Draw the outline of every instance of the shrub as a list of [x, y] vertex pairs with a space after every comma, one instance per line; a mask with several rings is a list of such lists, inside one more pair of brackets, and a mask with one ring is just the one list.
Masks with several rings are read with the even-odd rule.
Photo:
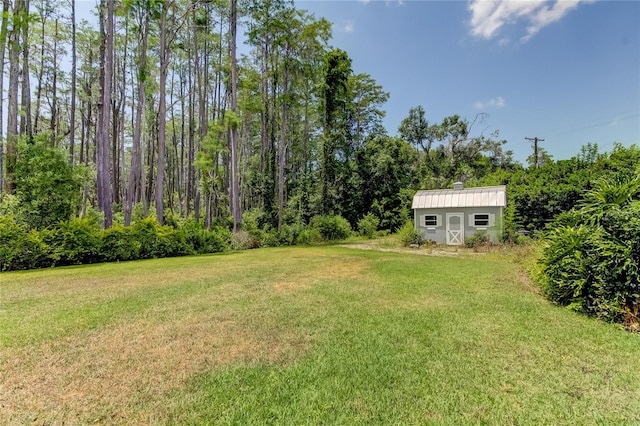
[[71, 167], [65, 154], [62, 150], [50, 147], [46, 134], [39, 134], [33, 143], [20, 143], [18, 149], [19, 160], [16, 165], [14, 178], [16, 187], [15, 191], [21, 202], [21, 216], [31, 228], [41, 229], [54, 226], [61, 222], [69, 221], [80, 201], [81, 187], [86, 170], [82, 166]]
[[258, 248], [259, 246], [259, 241], [249, 233], [243, 230], [241, 230], [233, 233], [231, 237], [231, 248], [234, 250], [242, 250]]
[[[637, 329], [639, 324], [640, 298], [640, 200], [633, 200], [639, 195], [640, 183], [636, 186], [623, 182], [617, 182], [620, 186], [599, 183], [595, 189], [589, 192], [584, 206], [572, 215], [567, 215], [566, 223], [577, 222], [574, 226], [557, 226], [547, 234], [546, 244], [541, 261], [542, 269], [540, 278], [543, 289], [548, 298], [561, 305], [608, 321], [624, 323], [629, 329]], [[630, 182], [640, 182], [640, 176]]]
[[278, 234], [280, 245], [294, 245], [300, 233], [304, 230], [304, 226], [300, 224], [296, 224], [290, 225], [284, 224], [281, 228]]
[[366, 214], [358, 223], [358, 230], [361, 235], [371, 239], [375, 236], [377, 229], [379, 225], [380, 221], [376, 216], [371, 213]]
[[422, 245], [423, 241], [422, 235], [416, 230], [412, 221], [406, 221], [404, 225], [397, 231], [397, 236], [400, 242], [404, 246], [408, 246], [413, 244]]
[[220, 227], [215, 227], [208, 230], [195, 220], [189, 220], [182, 225], [181, 230], [184, 233], [185, 243], [193, 253], [202, 254], [220, 252], [229, 249], [231, 242], [231, 234], [228, 229]]
[[184, 233], [169, 226], [164, 226], [159, 224], [155, 217], [149, 217], [135, 223], [132, 227], [134, 236], [140, 243], [140, 247], [139, 258], [144, 259], [187, 255], [191, 253], [187, 244]]
[[0, 220], [0, 271], [19, 270], [33, 269], [51, 266], [53, 263], [53, 258], [50, 246], [45, 243], [38, 232], [34, 230], [28, 230], [25, 225], [16, 223], [11, 217], [2, 217]]
[[69, 221], [60, 223], [56, 228], [52, 229], [49, 236], [44, 239], [51, 246], [58, 265], [72, 265], [94, 263], [98, 262], [102, 260], [101, 251], [102, 246], [99, 226], [89, 219], [81, 218], [77, 218]]
[[318, 243], [322, 241], [322, 236], [317, 229], [306, 228], [299, 233], [296, 239], [296, 244], [301, 245], [309, 245]]
[[142, 245], [136, 237], [132, 227], [125, 227], [121, 225], [114, 225], [114, 226], [102, 232], [102, 242], [101, 253], [104, 261], [123, 261], [139, 259]]
[[317, 216], [312, 219], [310, 225], [311, 228], [317, 230], [320, 234], [323, 240], [328, 241], [342, 240], [348, 238], [352, 233], [351, 225], [349, 223], [346, 219], [338, 215], [329, 215], [325, 216]]
[[156, 227], [156, 244], [155, 249], [153, 252], [153, 257], [158, 258], [181, 256], [192, 254], [194, 253], [186, 243], [185, 235], [183, 231], [179, 229], [174, 229], [172, 226], [160, 225]]
[[465, 246], [469, 248], [475, 248], [489, 243], [490, 239], [489, 234], [485, 231], [478, 231], [473, 234], [465, 239]]

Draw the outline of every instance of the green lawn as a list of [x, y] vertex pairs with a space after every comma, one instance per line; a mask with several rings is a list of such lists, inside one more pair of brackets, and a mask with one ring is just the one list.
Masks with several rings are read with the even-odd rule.
[[141, 261], [0, 274], [0, 424], [364, 424], [617, 424], [640, 424], [640, 336], [548, 304], [524, 279], [522, 273], [502, 255], [423, 256], [333, 247], [264, 249], [231, 254]]

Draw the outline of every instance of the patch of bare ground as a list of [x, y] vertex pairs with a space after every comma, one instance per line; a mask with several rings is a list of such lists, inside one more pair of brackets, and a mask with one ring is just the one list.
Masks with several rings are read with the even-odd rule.
[[273, 279], [272, 286], [273, 290], [276, 295], [283, 295], [304, 290], [312, 287], [314, 283], [324, 280], [333, 280], [362, 278], [364, 271], [368, 264], [366, 260], [354, 257], [339, 259], [331, 259], [331, 266], [323, 265], [321, 268], [307, 267], [303, 264], [300, 265], [299, 271], [295, 275], [294, 280], [292, 280], [291, 274], [277, 274]]
[[38, 424], [84, 424], [89, 422], [129, 424], [143, 424], [150, 421], [149, 416], [161, 415], [163, 396], [169, 391], [183, 385], [195, 374], [207, 368], [217, 367], [236, 362], [278, 362], [306, 349], [308, 341], [292, 333], [266, 336], [248, 327], [231, 311], [219, 312], [211, 314], [190, 315], [166, 322], [143, 319], [130, 323], [116, 325], [87, 335], [71, 337], [29, 348], [21, 348], [4, 354], [1, 368], [3, 383], [0, 393], [1, 408], [0, 423], [5, 424], [31, 422]]
[[[88, 276], [81, 274], [74, 274], [72, 269], [63, 269], [55, 270], [45, 279], [40, 279], [41, 271], [34, 271], [32, 276], [25, 274], [28, 283], [13, 279], [19, 285], [15, 285], [10, 289], [5, 289], [3, 296], [3, 302], [11, 302], [15, 300], [56, 296], [65, 299], [73, 298], [74, 301], [111, 299], [116, 296], [146, 287], [159, 287], [166, 284], [210, 278], [219, 274], [219, 267], [214, 264], [208, 266], [200, 263], [196, 269], [190, 265], [171, 268], [144, 269], [144, 274], [140, 274], [135, 268], [118, 270], [118, 280], [109, 274], [102, 274], [98, 276]], [[225, 266], [225, 272], [230, 272], [232, 268]], [[93, 291], [100, 288], [99, 292]]]
[[398, 245], [393, 246], [389, 244], [382, 244], [375, 240], [371, 240], [367, 241], [363, 241], [341, 245], [341, 247], [364, 250], [374, 250], [384, 252], [400, 253], [431, 256], [439, 256], [456, 257], [462, 255], [470, 255], [477, 254], [473, 251], [459, 247], [433, 246], [423, 246], [416, 248], [405, 247]]
[[[93, 331], [25, 348], [10, 348], [2, 350], [0, 366], [0, 424], [138, 424], [161, 423], [167, 392], [185, 385], [188, 380], [201, 371], [235, 363], [273, 362], [285, 363], [305, 352], [310, 344], [310, 337], [287, 330], [274, 330], [233, 310], [220, 307], [226, 295], [218, 294], [210, 309], [202, 309], [202, 301], [185, 300], [166, 309], [158, 306], [145, 317]], [[148, 418], [150, 412], [157, 416], [156, 420]]]
[[[0, 348], [0, 424], [159, 424], [167, 422], [169, 394], [184, 386], [198, 373], [232, 364], [271, 363], [285, 364], [296, 359], [311, 348], [314, 337], [306, 332], [275, 322], [270, 316], [268, 307], [275, 296], [294, 295], [322, 280], [357, 277], [367, 265], [366, 261], [355, 258], [315, 260], [310, 256], [299, 261], [318, 262], [308, 268], [301, 267], [293, 274], [275, 273], [267, 279], [266, 286], [250, 289], [257, 300], [257, 311], [266, 316], [262, 318], [244, 310], [231, 308], [238, 295], [237, 285], [230, 281], [183, 299], [164, 301], [147, 309], [139, 316], [115, 322], [98, 329], [90, 330], [27, 346]], [[113, 297], [114, 291], [180, 281], [202, 279], [212, 276], [213, 268], [204, 267], [189, 270], [161, 271], [141, 276], [132, 276], [130, 284], [120, 282], [120, 277], [109, 280], [103, 277], [89, 284], [79, 279], [75, 284], [59, 283], [48, 290], [57, 297], [59, 292], [76, 293], [79, 299], [86, 297], [81, 289], [95, 293], [96, 286]], [[40, 288], [36, 292], [47, 298], [46, 288]]]

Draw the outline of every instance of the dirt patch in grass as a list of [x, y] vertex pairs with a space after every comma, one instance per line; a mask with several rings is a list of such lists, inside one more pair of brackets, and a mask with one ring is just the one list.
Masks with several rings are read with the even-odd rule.
[[[200, 261], [195, 268], [191, 265], [182, 265], [172, 268], [160, 267], [153, 269], [146, 266], [142, 272], [135, 267], [135, 262], [131, 262], [127, 267], [123, 267], [117, 270], [118, 279], [114, 279], [112, 274], [105, 272], [98, 273], [94, 276], [87, 276], [87, 268], [115, 268], [117, 264], [107, 265], [94, 265], [86, 267], [68, 268], [61, 268], [56, 270], [32, 271], [25, 273], [17, 279], [11, 276], [12, 286], [3, 292], [3, 302], [8, 303], [25, 299], [36, 299], [45, 298], [49, 299], [53, 296], [63, 299], [84, 300], [98, 300], [107, 299], [146, 287], [160, 287], [164, 285], [211, 278], [219, 274], [219, 263], [212, 263], [208, 265]], [[241, 269], [224, 266], [226, 272]], [[49, 271], [49, 275], [44, 274]]]
[[329, 267], [324, 261], [318, 265], [301, 264], [299, 271], [295, 275], [294, 280], [292, 280], [291, 274], [283, 274], [275, 276], [273, 280], [272, 287], [275, 295], [287, 295], [310, 288], [315, 284], [321, 281], [328, 280], [334, 281], [344, 279], [352, 280], [365, 277], [368, 261], [357, 257], [349, 257], [340, 259], [332, 259]]
[[143, 319], [130, 323], [117, 325], [86, 335], [71, 337], [25, 349], [18, 349], [2, 355], [3, 362], [0, 368], [3, 383], [0, 389], [1, 412], [0, 423], [83, 424], [90, 422], [140, 424], [155, 422], [148, 416], [162, 416], [163, 399], [168, 391], [180, 387], [195, 374], [207, 368], [217, 367], [236, 362], [276, 362], [296, 351], [305, 351], [305, 341], [290, 333], [280, 336], [265, 336], [246, 327], [234, 312], [216, 312], [212, 314], [191, 315], [167, 322]]
[[375, 240], [370, 240], [368, 241], [363, 241], [341, 245], [341, 247], [363, 250], [372, 250], [384, 252], [421, 255], [428, 256], [434, 256], [457, 257], [461, 255], [473, 255], [478, 254], [471, 250], [457, 246], [423, 246], [416, 248], [405, 247], [400, 245], [392, 246], [385, 245]]

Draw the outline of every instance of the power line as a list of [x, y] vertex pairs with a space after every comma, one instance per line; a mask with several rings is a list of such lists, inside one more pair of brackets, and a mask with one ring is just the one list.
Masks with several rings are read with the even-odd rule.
[[545, 140], [537, 137], [529, 138], [531, 137], [525, 137], [525, 139], [533, 142], [534, 144], [534, 159], [535, 169], [539, 168], [538, 146], [538, 142], [541, 142]]

